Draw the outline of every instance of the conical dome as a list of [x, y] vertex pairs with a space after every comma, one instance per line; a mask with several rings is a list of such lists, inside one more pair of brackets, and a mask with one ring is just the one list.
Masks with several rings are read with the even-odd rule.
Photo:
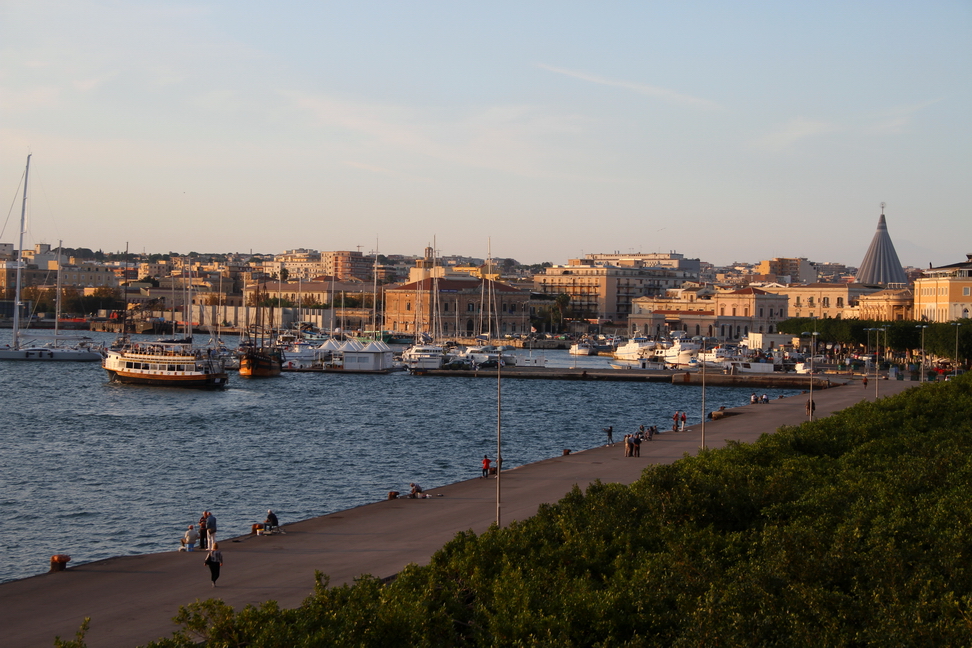
[[901, 265], [888, 232], [884, 213], [882, 208], [876, 232], [861, 264], [856, 279], [858, 283], [877, 285], [900, 284], [907, 284], [907, 278]]

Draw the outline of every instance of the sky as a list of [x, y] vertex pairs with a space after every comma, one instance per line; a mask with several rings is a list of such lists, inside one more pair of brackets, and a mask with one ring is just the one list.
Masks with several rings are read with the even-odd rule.
[[416, 255], [434, 240], [440, 255], [512, 257], [523, 263], [562, 262], [593, 252], [676, 252], [719, 265], [784, 256], [858, 266], [874, 234], [883, 201], [891, 237], [903, 264], [924, 267], [963, 261], [972, 250], [972, 2], [963, 1], [787, 2], [335, 2], [4, 0], [0, 4], [0, 199], [10, 206], [0, 241], [16, 244], [20, 183], [27, 154], [32, 153], [26, 247], [36, 243], [140, 252], [282, 252], [296, 247]]

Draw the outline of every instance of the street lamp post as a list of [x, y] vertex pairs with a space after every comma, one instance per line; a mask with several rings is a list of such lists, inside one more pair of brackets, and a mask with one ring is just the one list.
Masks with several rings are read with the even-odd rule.
[[[878, 399], [879, 367], [880, 343], [879, 332], [885, 329], [883, 329], [875, 327], [876, 328], [868, 328], [864, 329], [867, 333], [867, 343], [869, 347], [869, 333], [874, 330], [875, 334], [875, 355], [874, 359], [875, 371], [874, 379], [875, 387], [875, 398]], [[869, 356], [869, 351], [867, 355]]]
[[957, 377], [958, 366], [959, 364], [958, 352], [959, 330], [961, 323], [957, 322], [952, 322], [951, 325], [955, 327], [955, 348], [954, 361], [955, 365], [953, 371], [953, 377]]
[[814, 402], [813, 401], [813, 376], [814, 370], [813, 366], [815, 351], [815, 341], [819, 333], [815, 331], [811, 332], [803, 332], [803, 335], [811, 336], [812, 344], [810, 358], [809, 381], [809, 400], [808, 413], [809, 421], [813, 421]]
[[702, 364], [701, 372], [702, 378], [702, 383], [701, 412], [702, 416], [701, 427], [701, 449], [705, 450], [705, 430], [706, 416], [705, 393], [706, 385], [705, 362], [704, 358], [707, 340], [703, 336], [702, 349], [702, 357], [700, 357]]
[[929, 327], [926, 325], [919, 325], [915, 328], [921, 328], [921, 361], [920, 378], [920, 382], [924, 383], [925, 379], [925, 330]]

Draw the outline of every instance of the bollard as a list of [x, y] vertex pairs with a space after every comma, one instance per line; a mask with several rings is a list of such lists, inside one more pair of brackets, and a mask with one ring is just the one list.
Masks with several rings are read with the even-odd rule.
[[572, 450], [568, 449], [563, 449], [562, 454], [562, 456], [565, 456], [570, 454]]
[[50, 562], [50, 568], [49, 573], [63, 571], [66, 569], [66, 565], [71, 559], [70, 555], [56, 554], [51, 557]]
[[399, 491], [389, 491], [388, 494], [387, 498], [388, 500], [392, 500], [397, 499], [399, 495]]

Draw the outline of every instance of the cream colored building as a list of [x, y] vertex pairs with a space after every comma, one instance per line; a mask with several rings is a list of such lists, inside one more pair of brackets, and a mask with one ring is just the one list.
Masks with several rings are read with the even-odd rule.
[[746, 338], [751, 333], [776, 333], [780, 322], [788, 318], [787, 297], [750, 287], [737, 290], [713, 292], [709, 288], [669, 291], [665, 298], [645, 297], [633, 300], [634, 311], [628, 320], [635, 331], [646, 335], [663, 336], [674, 330], [686, 331], [690, 336], [700, 335], [730, 340]]
[[813, 283], [806, 285], [789, 285], [785, 286], [773, 285], [761, 287], [767, 292], [784, 295], [789, 298], [788, 308], [790, 317], [799, 318], [856, 318], [858, 302], [861, 296], [877, 292], [881, 288], [855, 283], [843, 284]]
[[570, 306], [573, 318], [624, 321], [633, 311], [632, 301], [643, 296], [655, 295], [679, 286], [690, 276], [688, 272], [658, 267], [644, 267], [639, 260], [632, 261], [630, 265], [594, 265], [592, 260], [571, 259], [566, 266], [559, 265], [546, 268], [545, 273], [534, 276], [534, 289], [538, 292], [549, 295], [566, 294], [570, 296]]
[[946, 322], [958, 319], [969, 318], [972, 313], [972, 254], [968, 254], [967, 261], [931, 269], [924, 271], [923, 276], [914, 282], [914, 315], [916, 319], [933, 322]]
[[914, 319], [914, 296], [911, 289], [903, 288], [899, 289], [888, 289], [865, 295], [860, 296], [858, 301], [857, 318], [862, 320], [891, 321], [910, 320]]
[[762, 260], [754, 269], [754, 273], [764, 275], [774, 275], [778, 277], [789, 277], [789, 282], [807, 284], [817, 282], [817, 272], [814, 266], [805, 258], [774, 258], [769, 260]]

